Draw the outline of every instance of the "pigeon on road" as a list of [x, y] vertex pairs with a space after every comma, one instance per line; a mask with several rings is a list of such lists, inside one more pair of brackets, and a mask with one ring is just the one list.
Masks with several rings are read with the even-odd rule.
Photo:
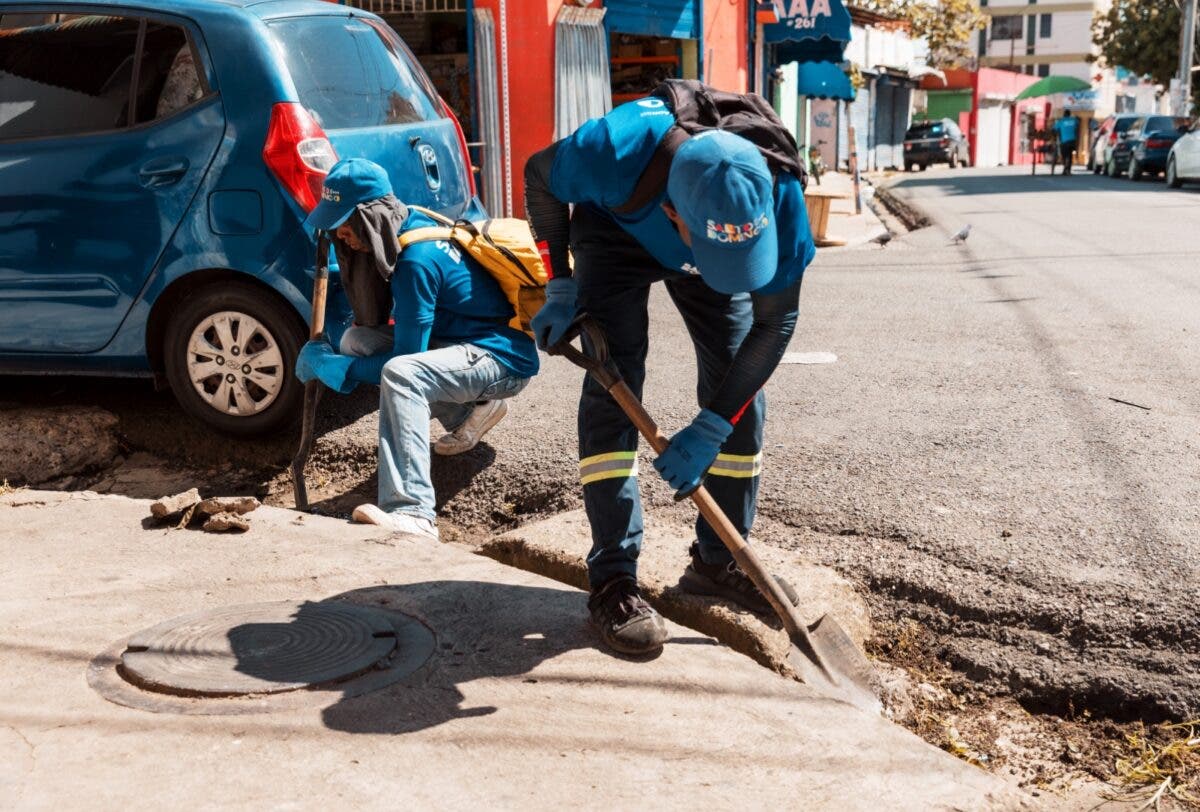
[[884, 232], [871, 239], [871, 242], [878, 244], [882, 247], [885, 247], [893, 238], [892, 232]]
[[970, 234], [971, 229], [971, 225], [967, 224], [952, 237], [952, 244], [960, 244], [965, 243]]

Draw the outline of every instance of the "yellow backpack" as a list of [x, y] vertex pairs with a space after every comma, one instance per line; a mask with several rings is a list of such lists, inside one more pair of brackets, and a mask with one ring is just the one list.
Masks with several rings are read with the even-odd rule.
[[398, 237], [401, 251], [414, 243], [430, 241], [452, 242], [481, 264], [497, 282], [514, 310], [514, 316], [507, 325], [532, 337], [531, 319], [545, 303], [545, 286], [548, 278], [527, 221], [513, 218], [497, 218], [474, 222], [463, 220], [454, 221], [428, 209], [416, 206], [410, 208], [438, 222], [440, 226], [417, 228], [403, 232]]

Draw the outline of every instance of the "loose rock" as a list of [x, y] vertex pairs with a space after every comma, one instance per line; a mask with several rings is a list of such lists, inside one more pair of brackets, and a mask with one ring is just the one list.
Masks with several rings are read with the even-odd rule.
[[241, 515], [251, 512], [258, 508], [261, 504], [257, 498], [246, 496], [244, 497], [216, 497], [203, 500], [196, 506], [196, 512], [201, 515], [210, 516], [215, 516], [222, 513], [230, 513]]
[[151, 513], [154, 518], [161, 520], [173, 515], [179, 514], [201, 502], [201, 498], [198, 489], [193, 488], [185, 492], [160, 499], [151, 505]]
[[249, 522], [242, 516], [235, 513], [223, 512], [210, 516], [203, 525], [202, 529], [207, 532], [227, 532], [231, 531], [242, 532], [249, 530]]

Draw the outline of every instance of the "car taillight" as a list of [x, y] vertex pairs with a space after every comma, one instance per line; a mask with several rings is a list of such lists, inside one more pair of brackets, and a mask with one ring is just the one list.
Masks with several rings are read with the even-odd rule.
[[1115, 145], [1117, 141], [1118, 136], [1115, 130], [1109, 135], [1109, 141], [1110, 145]]
[[328, 171], [339, 160], [336, 153], [323, 130], [311, 115], [300, 103], [276, 103], [272, 109], [266, 141], [262, 152], [265, 163], [295, 201], [307, 212], [313, 211], [320, 199], [323, 181]]
[[470, 194], [473, 198], [477, 192], [473, 168], [465, 135], [460, 123], [450, 107], [443, 99], [439, 99], [444, 113], [449, 118], [454, 122], [460, 149], [462, 153], [465, 167], [467, 174]]
[[944, 137], [940, 140], [940, 146], [944, 147], [948, 146], [950, 142], [948, 138]]
[[1148, 139], [1145, 143], [1145, 149], [1162, 149], [1170, 147], [1172, 142], [1168, 140], [1158, 139]]

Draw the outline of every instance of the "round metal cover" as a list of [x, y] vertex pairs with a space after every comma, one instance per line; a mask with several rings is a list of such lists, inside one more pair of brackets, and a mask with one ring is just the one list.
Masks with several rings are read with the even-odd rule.
[[386, 665], [398, 647], [397, 630], [388, 614], [362, 606], [335, 602], [286, 602], [227, 607], [176, 618], [134, 635], [119, 658], [122, 675], [143, 689], [194, 696], [234, 696], [284, 692], [341, 682]]

